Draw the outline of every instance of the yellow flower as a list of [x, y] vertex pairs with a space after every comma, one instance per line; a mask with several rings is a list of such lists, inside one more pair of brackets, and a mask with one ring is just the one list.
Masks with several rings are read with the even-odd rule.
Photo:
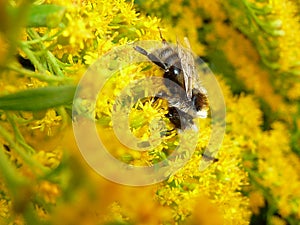
[[45, 181], [44, 181], [40, 183], [38, 188], [37, 189], [39, 194], [41, 194], [42, 198], [48, 203], [52, 203], [52, 204], [56, 203], [57, 198], [60, 194], [60, 191], [58, 186], [49, 182]]
[[5, 38], [1, 32], [0, 34], [0, 44], [1, 48], [0, 57], [0, 64], [2, 67], [4, 63], [7, 59], [6, 57], [8, 54], [8, 49], [9, 47], [7, 41], [6, 42]]
[[287, 96], [290, 98], [288, 99], [294, 100], [298, 100], [299, 102], [300, 96], [300, 82], [293, 82], [293, 84], [292, 82], [288, 91], [287, 92]]
[[195, 204], [193, 211], [194, 212], [189, 219], [187, 220], [188, 224], [193, 225], [199, 225], [197, 224], [206, 225], [220, 225], [225, 224], [225, 222], [222, 216], [222, 215], [218, 209], [217, 204], [213, 204], [210, 200], [209, 198], [204, 197], [201, 197], [197, 198], [194, 204]]
[[[248, 136], [255, 137], [256, 133], [257, 135], [260, 130], [260, 127], [262, 123], [262, 114], [257, 103], [252, 99], [254, 98], [250, 96], [246, 96], [242, 94], [239, 98], [235, 98], [233, 102], [232, 100], [226, 102], [228, 102], [227, 108], [229, 113], [227, 115], [227, 119], [226, 117], [228, 127], [226, 128], [233, 132], [238, 132], [235, 134], [240, 136], [242, 135], [246, 137]], [[249, 111], [249, 108], [244, 106], [248, 106], [247, 105], [252, 107], [252, 110]]]
[[299, 173], [300, 169], [298, 156], [289, 149], [289, 138], [286, 134], [286, 128], [282, 123], [277, 122], [273, 124], [273, 130], [263, 134], [259, 142], [258, 149], [259, 162], [258, 163], [259, 172], [263, 178], [258, 181], [264, 186], [269, 188], [278, 205], [280, 215], [287, 217], [294, 213], [299, 220], [298, 208], [299, 210], [300, 193], [299, 189], [300, 181]]
[[272, 216], [270, 223], [273, 225], [287, 225], [286, 221], [281, 218], [277, 216]]
[[260, 208], [264, 207], [265, 204], [263, 195], [259, 192], [258, 191], [254, 191], [252, 192], [251, 192], [249, 197], [251, 209], [252, 212], [257, 215], [258, 213], [259, 215], [259, 212]]
[[31, 127], [32, 130], [38, 129], [43, 132], [44, 131], [46, 131], [48, 136], [53, 136], [53, 129], [58, 126], [60, 125], [60, 121], [62, 120], [61, 116], [57, 115], [56, 111], [54, 110], [48, 110], [46, 113], [44, 118], [40, 120], [36, 120], [32, 126]]
[[278, 41], [279, 45], [278, 47], [279, 57], [278, 64], [281, 71], [285, 72], [289, 72], [294, 71], [298, 76], [300, 73], [299, 61], [300, 55], [300, 51], [298, 47], [300, 44], [300, 35], [299, 10], [297, 1], [288, 0], [280, 1], [274, 0], [269, 3], [272, 8], [272, 12], [276, 18], [281, 22], [281, 28], [284, 33], [278, 37]]
[[9, 215], [10, 208], [9, 203], [7, 200], [1, 198], [0, 201], [0, 223], [4, 222], [5, 218], [7, 218]]
[[51, 152], [46, 152], [42, 150], [41, 149], [34, 157], [35, 159], [43, 165], [45, 166], [53, 169], [57, 167], [59, 164], [61, 160], [62, 156], [62, 151], [60, 150], [55, 150]]

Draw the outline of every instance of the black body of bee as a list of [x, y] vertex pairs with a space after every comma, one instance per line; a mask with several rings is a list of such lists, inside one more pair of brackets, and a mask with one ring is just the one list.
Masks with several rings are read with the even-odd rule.
[[[197, 113], [206, 108], [208, 104], [206, 95], [196, 88], [192, 88], [192, 94], [191, 98], [188, 98], [187, 93], [185, 82], [185, 76], [182, 65], [183, 61], [180, 59], [178, 48], [168, 45], [163, 39], [164, 46], [161, 48], [159, 48], [150, 53], [144, 49], [138, 46], [135, 46], [134, 49], [138, 52], [146, 56], [155, 64], [164, 70], [164, 78], [168, 79], [176, 83], [179, 87], [167, 85], [165, 82], [165, 85], [168, 89], [171, 95], [173, 104], [170, 105], [168, 111], [169, 111], [166, 115], [176, 128], [183, 130], [187, 128], [195, 128], [194, 124], [193, 119], [197, 117], [207, 117], [205, 116], [199, 116]], [[159, 96], [164, 97], [165, 94], [160, 93]], [[182, 88], [184, 92], [178, 90], [178, 88]], [[186, 93], [183, 95], [179, 93]]]
[[194, 124], [193, 121], [193, 117], [190, 115], [175, 107], [170, 107], [168, 108], [168, 112], [166, 115], [169, 119], [175, 126], [176, 128], [184, 130], [185, 129], [188, 127], [190, 127]]
[[24, 68], [29, 70], [34, 71], [35, 69], [34, 65], [32, 64], [30, 60], [25, 58], [20, 55], [17, 55], [17, 59], [18, 61]]

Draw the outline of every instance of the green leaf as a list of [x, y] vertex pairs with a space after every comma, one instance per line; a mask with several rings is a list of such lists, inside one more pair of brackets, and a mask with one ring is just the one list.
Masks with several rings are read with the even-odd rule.
[[29, 17], [27, 23], [27, 27], [46, 27], [53, 28], [58, 26], [61, 21], [63, 17], [65, 12], [65, 8], [61, 6], [55, 5], [33, 5], [29, 11]]
[[0, 97], [0, 109], [5, 110], [12, 110], [31, 111], [35, 111], [42, 110], [63, 105], [71, 104], [76, 90], [76, 86], [66, 85], [68, 86], [51, 86], [26, 90], [22, 91], [16, 93], [3, 96]]

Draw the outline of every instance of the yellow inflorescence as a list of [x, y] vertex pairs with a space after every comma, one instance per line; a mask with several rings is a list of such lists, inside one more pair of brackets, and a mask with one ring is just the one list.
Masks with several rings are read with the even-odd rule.
[[269, 3], [271, 5], [274, 15], [281, 23], [281, 28], [284, 33], [278, 38], [279, 48], [279, 53], [280, 51], [278, 63], [280, 66], [280, 70], [287, 72], [291, 70], [297, 71], [298, 76], [300, 73], [299, 61], [300, 53], [299, 49], [294, 46], [299, 46], [300, 42], [300, 37], [299, 30], [300, 32], [299, 18], [300, 20], [299, 13], [299, 2], [291, 0], [279, 1], [274, 0]]
[[[181, 144], [189, 150], [193, 136], [187, 132], [180, 133], [167, 117], [168, 105], [166, 101], [146, 95], [133, 104], [128, 116], [129, 132], [138, 139], [159, 144], [149, 151], [134, 151], [120, 143], [114, 133], [112, 115], [116, 98], [133, 80], [153, 76], [162, 77], [163, 71], [154, 64], [145, 62], [128, 66], [117, 72], [108, 80], [98, 97], [95, 110], [84, 98], [82, 103], [95, 119], [101, 140], [114, 157], [133, 166], [151, 166], [165, 159], [177, 149], [178, 153], [172, 168], [186, 159], [191, 158], [182, 168], [162, 182], [146, 187], [128, 187], [105, 180], [88, 167], [80, 155], [70, 127], [70, 106], [38, 112], [15, 112], [0, 110], [0, 149], [5, 157], [1, 157], [0, 224], [36, 224], [40, 223], [55, 224], [139, 224], [156, 225], [160, 224], [217, 225], [249, 225], [252, 217], [260, 215], [262, 207], [268, 210], [267, 223], [281, 225], [300, 220], [300, 183], [299, 140], [299, 109], [293, 103], [300, 99], [299, 83], [289, 81], [281, 91], [277, 88], [281, 71], [297, 75], [299, 60], [300, 28], [298, 14], [300, 5], [290, 0], [269, 2], [274, 19], [281, 22], [282, 35], [277, 37], [278, 43], [277, 47], [279, 71], [267, 69], [261, 65], [262, 49], [257, 50], [249, 40], [251, 33], [241, 34], [233, 24], [242, 25], [231, 21], [242, 16], [238, 9], [232, 9], [233, 15], [227, 16], [234, 4], [233, 0], [227, 2], [220, 0], [202, 2], [194, 1], [127, 1], [123, 0], [65, 1], [47, 0], [46, 4], [57, 4], [65, 7], [65, 14], [61, 25], [55, 28], [32, 28], [22, 31], [22, 45], [31, 48], [15, 51], [22, 56], [37, 59], [34, 71], [24, 71], [15, 59], [2, 71], [2, 66], [8, 43], [0, 29], [0, 43], [2, 47], [0, 59], [1, 73], [5, 79], [0, 82], [1, 95], [20, 90], [48, 85], [62, 85], [71, 79], [78, 81], [90, 65], [113, 48], [140, 40], [161, 40], [160, 32], [164, 39], [179, 42], [187, 35], [195, 53], [210, 60], [212, 69], [218, 71], [218, 78], [226, 103], [226, 134], [216, 160], [204, 171], [197, 170], [211, 135], [211, 118], [197, 120], [199, 135], [193, 154], [176, 148]], [[244, 0], [240, 4], [261, 7], [265, 4]], [[230, 87], [237, 84], [241, 84], [236, 95], [232, 94]], [[38, 76], [47, 78], [39, 81]], [[272, 76], [278, 77], [273, 83]], [[39, 36], [40, 40], [34, 39], [35, 35]]]

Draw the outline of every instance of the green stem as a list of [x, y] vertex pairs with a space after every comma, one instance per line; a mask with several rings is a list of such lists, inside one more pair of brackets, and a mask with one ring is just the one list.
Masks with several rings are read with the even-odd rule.
[[15, 121], [9, 113], [6, 113], [8, 120], [13, 128], [17, 142], [25, 149], [28, 153], [33, 154], [35, 153], [35, 151], [32, 147], [27, 144], [24, 138], [16, 124]]
[[[45, 55], [46, 59], [53, 69], [57, 76], [62, 77], [64, 77], [64, 75], [57, 62], [57, 60], [51, 52], [47, 50], [47, 48], [42, 44], [44, 43], [38, 43], [39, 47], [45, 52]], [[37, 32], [33, 29], [28, 29], [27, 31], [30, 36], [33, 40], [41, 38]]]
[[21, 68], [14, 66], [10, 65], [5, 68], [12, 70], [21, 74], [27, 77], [33, 77], [38, 79], [42, 81], [44, 81], [50, 83], [56, 82], [65, 83], [69, 83], [73, 79], [66, 77], [48, 76], [47, 74], [37, 73], [39, 72], [33, 72], [33, 71], [22, 68]]
[[48, 171], [48, 169], [36, 161], [31, 158], [31, 156], [18, 145], [17, 144], [11, 134], [8, 132], [0, 125], [0, 134], [8, 143], [24, 161], [26, 163], [33, 169], [33, 173], [34, 171], [35, 173], [37, 168], [44, 172]]
[[[242, 1], [246, 8], [248, 12], [249, 12], [253, 19], [261, 30], [272, 36], [281, 36], [283, 35], [282, 31], [277, 29], [273, 29], [273, 27], [267, 22], [263, 22], [257, 17], [255, 9], [253, 12], [253, 4], [251, 4], [246, 0], [242, 0]], [[268, 14], [267, 12], [266, 14]]]
[[68, 115], [65, 108], [63, 107], [59, 107], [57, 111], [60, 116], [61, 114], [62, 120], [62, 124], [60, 129], [62, 129], [68, 125], [68, 121], [70, 117]]
[[46, 71], [43, 66], [39, 61], [34, 54], [29, 48], [29, 46], [24, 43], [21, 43], [20, 46], [21, 50], [26, 54], [29, 59], [37, 69], [43, 73], [46, 73]]
[[47, 56], [52, 65], [51, 65], [53, 68], [56, 74], [60, 77], [64, 77], [64, 74], [60, 68], [57, 62], [57, 58], [49, 51], [47, 51]]
[[9, 159], [5, 154], [5, 150], [1, 144], [0, 147], [0, 168], [1, 174], [4, 179], [8, 189], [14, 188], [20, 185], [21, 184], [25, 183], [25, 179], [18, 174], [17, 171], [12, 164]]
[[49, 36], [49, 33], [51, 32], [47, 32], [44, 36], [31, 40], [24, 42], [28, 45], [31, 45], [38, 44], [42, 43], [46, 41], [51, 41], [58, 36], [64, 31], [62, 30], [59, 31], [53, 35], [51, 36]]
[[271, 224], [271, 222], [270, 222], [272, 218], [276, 212], [278, 207], [277, 206], [276, 201], [274, 198], [274, 197], [267, 188], [261, 184], [256, 180], [259, 176], [259, 174], [255, 173], [255, 172], [248, 169], [246, 171], [248, 172], [251, 182], [255, 186], [261, 191], [262, 191], [263, 195], [268, 203], [267, 220], [267, 224]]

